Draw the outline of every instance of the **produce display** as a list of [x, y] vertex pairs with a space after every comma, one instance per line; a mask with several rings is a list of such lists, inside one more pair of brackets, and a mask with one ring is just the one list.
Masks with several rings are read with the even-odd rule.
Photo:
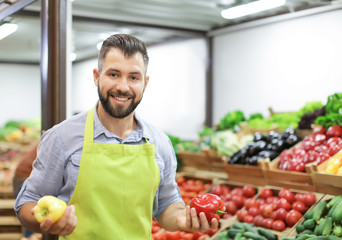
[[179, 188], [183, 201], [187, 204], [191, 201], [190, 200], [197, 196], [200, 193], [202, 193], [209, 190], [212, 186], [211, 181], [207, 180], [202, 180], [198, 178], [187, 178], [183, 176], [176, 178], [176, 181]]
[[292, 239], [326, 239], [333, 240], [342, 239], [342, 196], [335, 196], [330, 199], [319, 202], [313, 209], [304, 215], [303, 223], [296, 225], [296, 230], [298, 234], [294, 237], [290, 238], [286, 238], [287, 240]]
[[329, 96], [327, 101], [326, 108], [326, 114], [323, 116], [318, 117], [315, 121], [315, 125], [320, 125], [324, 127], [325, 128], [329, 128], [329, 127], [334, 125], [338, 125], [342, 126], [342, 93], [336, 93], [334, 94]]
[[228, 164], [238, 164], [257, 165], [259, 160], [268, 158], [272, 160], [278, 156], [283, 150], [289, 148], [293, 146], [301, 140], [299, 136], [296, 135], [293, 128], [287, 128], [284, 133], [274, 131], [270, 131], [267, 136], [263, 134], [258, 132], [254, 134], [253, 142], [249, 143], [243, 148], [236, 152], [228, 160]]
[[15, 143], [21, 143], [30, 142], [32, 139], [36, 139], [40, 137], [40, 120], [30, 120], [28, 121], [8, 121], [4, 126], [0, 128], [0, 141], [3, 141]]
[[340, 151], [328, 160], [327, 167], [325, 172], [331, 174], [335, 174], [342, 175], [342, 150], [340, 150]]
[[292, 171], [305, 172], [305, 165], [310, 163], [315, 162], [319, 165], [333, 156], [342, 149], [342, 127], [338, 125], [334, 125], [326, 129], [324, 127], [318, 126], [313, 129], [312, 136], [305, 136], [301, 144], [297, 145], [290, 150], [285, 150], [280, 154], [279, 161], [279, 169]]
[[33, 208], [35, 220], [36, 219], [40, 224], [48, 218], [52, 218], [52, 223], [54, 223], [60, 219], [62, 217], [67, 206], [65, 202], [53, 196], [48, 195], [39, 199], [37, 205]]

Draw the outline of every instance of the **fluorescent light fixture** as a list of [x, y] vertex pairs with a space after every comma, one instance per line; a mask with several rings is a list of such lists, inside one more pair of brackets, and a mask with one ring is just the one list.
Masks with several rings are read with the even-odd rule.
[[286, 0], [258, 0], [260, 1], [255, 1], [250, 3], [241, 5], [223, 10], [222, 10], [221, 14], [223, 18], [230, 19], [238, 18], [244, 16], [248, 15], [274, 8], [284, 5], [286, 2]]
[[4, 24], [0, 25], [0, 40], [15, 32], [16, 31], [18, 27], [17, 24], [11, 23], [2, 23]]
[[71, 61], [75, 61], [77, 57], [77, 54], [73, 52], [70, 54], [70, 59]]

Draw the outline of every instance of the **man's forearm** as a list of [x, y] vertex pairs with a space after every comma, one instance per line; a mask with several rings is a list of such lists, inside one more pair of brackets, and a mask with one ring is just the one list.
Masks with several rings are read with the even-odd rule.
[[41, 232], [40, 225], [34, 217], [31, 211], [32, 209], [36, 204], [37, 203], [31, 202], [29, 203], [27, 203], [22, 206], [19, 211], [19, 219], [22, 225], [26, 228], [34, 232], [38, 232], [37, 233]]
[[177, 223], [177, 215], [178, 217], [180, 213], [185, 211], [185, 205], [181, 203], [177, 202], [179, 203], [174, 203], [167, 207], [164, 212], [163, 212], [159, 218], [159, 223], [162, 227], [168, 231], [176, 231], [180, 230], [180, 229]]

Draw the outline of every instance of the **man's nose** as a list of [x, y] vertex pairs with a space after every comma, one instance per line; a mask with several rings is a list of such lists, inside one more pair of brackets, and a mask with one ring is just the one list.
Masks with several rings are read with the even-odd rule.
[[123, 78], [122, 77], [118, 83], [117, 88], [117, 90], [119, 90], [123, 92], [127, 92], [129, 90], [128, 79], [124, 77]]

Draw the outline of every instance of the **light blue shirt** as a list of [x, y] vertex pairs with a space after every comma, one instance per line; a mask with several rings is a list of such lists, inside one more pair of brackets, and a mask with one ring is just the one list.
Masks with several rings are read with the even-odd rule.
[[[66, 120], [50, 129], [42, 135], [37, 157], [33, 164], [33, 170], [30, 176], [25, 182], [16, 200], [14, 209], [17, 214], [22, 204], [30, 202], [37, 202], [42, 196], [49, 195], [54, 195], [68, 203], [70, 200], [74, 191], [78, 175], [83, 146], [85, 122], [88, 112], [83, 112]], [[108, 131], [101, 123], [95, 110], [94, 112], [94, 142], [117, 144], [146, 144], [145, 139], [148, 139], [149, 143], [155, 145], [155, 157], [160, 173], [160, 183], [154, 199], [153, 211], [153, 215], [157, 220], [160, 215], [170, 204], [183, 201], [180, 195], [179, 190], [175, 181], [175, 177], [177, 166], [177, 162], [171, 142], [164, 132], [151, 125], [146, 123], [135, 114], [135, 118], [137, 121], [137, 127], [127, 138], [123, 140], [115, 134]]]

